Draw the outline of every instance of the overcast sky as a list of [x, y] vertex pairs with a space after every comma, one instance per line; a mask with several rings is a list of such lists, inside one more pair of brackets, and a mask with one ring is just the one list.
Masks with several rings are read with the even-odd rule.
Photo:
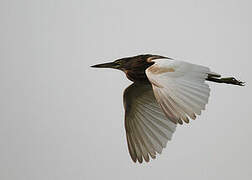
[[[249, 180], [252, 176], [252, 146], [251, 142], [252, 132], [251, 104], [252, 56], [252, 4], [250, 0], [180, 0], [174, 1], [116, 0], [0, 0], [0, 163], [0, 180], [46, 180], [131, 179], [166, 179], [179, 180], [184, 179]], [[124, 113], [122, 101], [123, 90], [131, 83], [122, 72], [106, 69], [93, 69], [88, 66], [98, 63], [108, 62], [122, 57], [135, 55], [143, 53], [158, 54], [207, 66], [213, 71], [226, 76], [233, 76], [247, 82], [247, 86], [241, 87], [210, 83], [211, 94], [207, 108], [197, 119], [188, 125], [178, 126], [171, 142], [168, 143], [162, 154], [148, 164], [134, 164], [128, 153], [124, 125]]]

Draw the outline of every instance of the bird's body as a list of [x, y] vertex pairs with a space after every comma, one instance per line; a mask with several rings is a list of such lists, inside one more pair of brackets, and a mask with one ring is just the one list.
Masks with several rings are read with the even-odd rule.
[[125, 123], [126, 134], [130, 156], [135, 163], [137, 160], [141, 163], [144, 159], [148, 163], [149, 157], [156, 158], [156, 152], [161, 153], [162, 149], [166, 146], [167, 141], [170, 140], [177, 124], [189, 123], [189, 119], [195, 119], [196, 115], [200, 115], [202, 110], [204, 110], [209, 98], [210, 90], [209, 86], [205, 82], [206, 80], [221, 83], [233, 84], [242, 86], [244, 82], [241, 82], [232, 77], [230, 78], [220, 78], [220, 75], [210, 71], [210, 69], [206, 67], [172, 59], [167, 57], [156, 55], [146, 54], [132, 57], [122, 58], [110, 63], [100, 64], [91, 66], [101, 68], [112, 68], [122, 70], [126, 75], [128, 79], [135, 82], [124, 91]]

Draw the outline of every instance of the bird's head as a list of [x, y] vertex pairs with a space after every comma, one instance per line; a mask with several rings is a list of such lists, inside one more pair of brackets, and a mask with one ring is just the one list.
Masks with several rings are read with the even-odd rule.
[[144, 70], [153, 64], [154, 63], [150, 60], [162, 58], [168, 58], [163, 56], [158, 55], [144, 54], [145, 55], [140, 55], [118, 59], [112, 62], [99, 64], [91, 66], [91, 67], [98, 68], [109, 68], [118, 69], [124, 71], [124, 72], [129, 70], [131, 71], [138, 70]]

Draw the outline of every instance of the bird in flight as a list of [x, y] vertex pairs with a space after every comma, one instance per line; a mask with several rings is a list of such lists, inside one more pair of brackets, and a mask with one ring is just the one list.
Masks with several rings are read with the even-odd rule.
[[221, 78], [221, 75], [213, 72], [207, 67], [173, 59], [168, 57], [157, 55], [146, 54], [118, 59], [112, 62], [90, 66], [96, 68], [111, 68], [121, 70], [124, 72], [129, 80], [134, 82], [124, 90], [123, 101], [125, 112], [125, 125], [126, 135], [129, 153], [134, 162], [142, 163], [143, 159], [149, 163], [150, 157], [155, 160], [157, 153], [161, 154], [163, 148], [165, 148], [168, 141], [171, 140], [172, 136], [175, 131], [177, 124], [189, 123], [189, 119], [196, 120], [196, 115], [200, 115], [202, 110], [204, 110], [210, 94], [210, 89], [206, 81], [211, 81], [217, 83], [222, 83], [243, 86], [244, 82], [238, 81], [233, 77]]

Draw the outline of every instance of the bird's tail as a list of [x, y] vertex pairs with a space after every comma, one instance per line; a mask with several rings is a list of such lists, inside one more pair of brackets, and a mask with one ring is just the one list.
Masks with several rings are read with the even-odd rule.
[[208, 78], [207, 76], [206, 80], [218, 83], [223, 83], [236, 85], [240, 86], [244, 86], [245, 84], [245, 82], [240, 81], [233, 77], [231, 77], [221, 78], [221, 75], [213, 73], [214, 74], [208, 74]]

